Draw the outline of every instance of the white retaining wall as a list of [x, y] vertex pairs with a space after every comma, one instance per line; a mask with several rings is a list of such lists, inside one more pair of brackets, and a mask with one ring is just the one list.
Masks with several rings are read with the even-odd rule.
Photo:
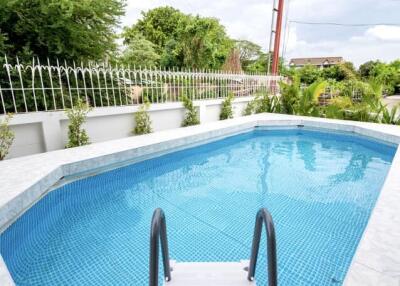
[[[7, 159], [49, 151], [63, 149], [68, 140], [68, 119], [63, 111], [58, 111], [54, 112], [40, 112], [21, 114], [15, 114], [10, 123], [11, 128], [15, 134], [15, 138]], [[113, 107], [97, 108], [89, 113], [87, 121], [84, 126], [88, 133], [91, 141], [93, 143], [133, 136], [131, 133], [135, 125], [133, 114], [138, 110], [138, 106], [122, 106], [120, 107]], [[180, 127], [184, 118], [185, 110], [181, 102], [174, 102], [172, 103], [154, 104], [150, 106], [149, 112], [152, 122], [153, 131], [158, 131]], [[218, 121], [219, 117], [222, 100], [218, 99], [216, 100], [209, 100], [195, 101], [194, 104], [198, 110], [201, 123]], [[242, 98], [236, 98], [233, 103], [234, 117], [242, 116], [243, 110], [252, 97], [244, 97]], [[1, 121], [4, 116], [0, 116]]]

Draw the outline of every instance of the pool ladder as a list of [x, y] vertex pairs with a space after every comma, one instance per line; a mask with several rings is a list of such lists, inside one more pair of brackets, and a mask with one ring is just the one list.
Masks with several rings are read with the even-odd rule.
[[[248, 272], [247, 277], [247, 281], [254, 281], [256, 267], [263, 225], [265, 226], [267, 238], [268, 277], [268, 286], [277, 286], [277, 266], [276, 243], [274, 225], [271, 215], [266, 208], [262, 208], [257, 212], [253, 237], [251, 255], [249, 266], [244, 268]], [[161, 208], [157, 208], [154, 212], [152, 217], [150, 238], [149, 285], [152, 286], [158, 286], [159, 256], [159, 244], [161, 240], [161, 246], [165, 281], [168, 283], [171, 279], [171, 268], [169, 256], [165, 214]], [[211, 263], [215, 269], [216, 263]], [[202, 263], [197, 263], [198, 265]]]

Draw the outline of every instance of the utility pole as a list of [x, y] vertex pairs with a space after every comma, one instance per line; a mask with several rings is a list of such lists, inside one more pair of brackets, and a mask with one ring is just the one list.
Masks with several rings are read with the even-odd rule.
[[[282, 26], [283, 11], [284, 5], [284, 0], [279, 0], [274, 0], [273, 5], [273, 9], [271, 29], [271, 33], [269, 50], [268, 63], [268, 72], [269, 74], [270, 60], [271, 53], [273, 53], [272, 68], [272, 75], [278, 75], [279, 71], [279, 56], [280, 42]], [[278, 5], [275, 4], [278, 1]]]

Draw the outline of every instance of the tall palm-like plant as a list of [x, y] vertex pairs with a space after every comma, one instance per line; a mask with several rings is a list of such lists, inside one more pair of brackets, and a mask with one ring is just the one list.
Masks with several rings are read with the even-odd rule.
[[320, 109], [318, 101], [319, 96], [324, 92], [327, 85], [327, 81], [319, 81], [315, 82], [303, 90], [300, 86], [300, 82], [298, 78], [294, 78], [292, 83], [280, 83], [281, 91], [281, 99], [280, 97], [281, 106], [280, 108], [283, 113], [300, 115], [309, 116], [320, 116]]
[[386, 105], [384, 105], [382, 110], [381, 123], [387, 124], [400, 125], [400, 105], [393, 106], [389, 111], [389, 107], [388, 109]]
[[312, 84], [301, 92], [300, 91], [300, 96], [298, 102], [295, 106], [295, 113], [299, 115], [320, 116], [320, 110], [318, 100], [319, 96], [325, 91], [326, 85], [326, 81], [317, 81]]
[[280, 82], [281, 95], [280, 99], [281, 109], [282, 113], [289, 114], [295, 114], [295, 106], [297, 103], [299, 99], [301, 90], [300, 87], [300, 81], [298, 77], [294, 77], [291, 83]]

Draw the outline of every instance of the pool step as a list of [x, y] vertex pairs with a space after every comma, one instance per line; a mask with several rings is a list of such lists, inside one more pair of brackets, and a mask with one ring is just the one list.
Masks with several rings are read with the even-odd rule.
[[251, 282], [247, 280], [247, 271], [243, 269], [249, 265], [249, 260], [242, 260], [239, 262], [178, 262], [171, 260], [171, 264], [172, 270], [171, 275], [172, 279], [168, 282], [164, 282], [164, 286], [257, 286], [255, 281]]

